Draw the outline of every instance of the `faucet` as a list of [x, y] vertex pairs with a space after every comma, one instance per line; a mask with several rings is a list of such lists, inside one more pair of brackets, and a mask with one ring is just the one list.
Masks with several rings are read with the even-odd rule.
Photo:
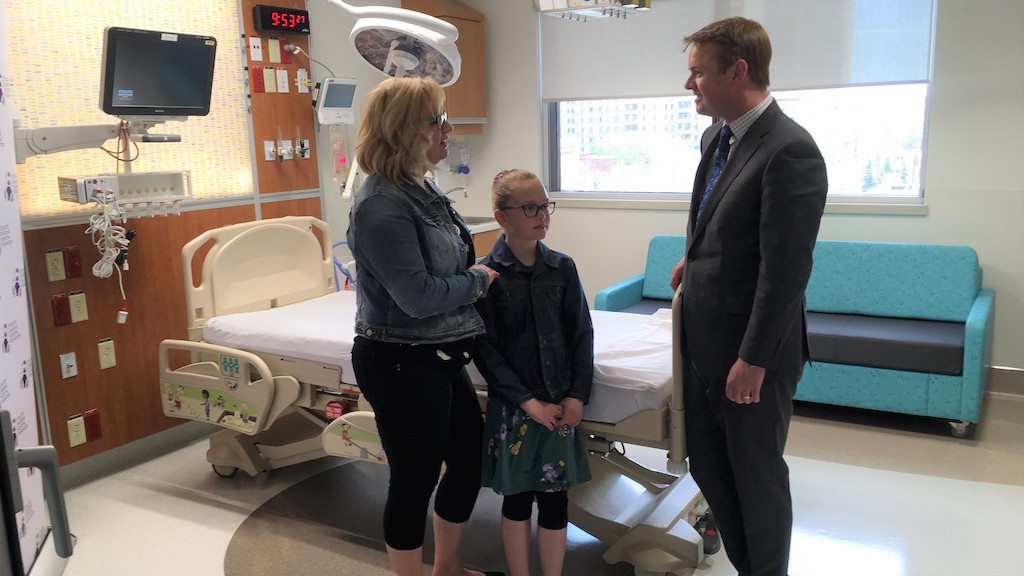
[[468, 198], [468, 192], [466, 188], [462, 186], [458, 186], [452, 188], [445, 191], [445, 195], [449, 195], [455, 192], [463, 192], [464, 198]]

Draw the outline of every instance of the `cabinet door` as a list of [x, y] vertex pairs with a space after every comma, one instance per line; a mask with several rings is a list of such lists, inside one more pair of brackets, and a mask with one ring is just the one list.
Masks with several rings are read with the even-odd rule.
[[[458, 122], [481, 124], [486, 120], [486, 71], [485, 60], [484, 27], [482, 22], [443, 17], [442, 19], [456, 26], [459, 30], [459, 37], [456, 43], [462, 59], [461, 75], [456, 83], [446, 88], [448, 117]], [[462, 126], [456, 125], [456, 133], [462, 133]]]

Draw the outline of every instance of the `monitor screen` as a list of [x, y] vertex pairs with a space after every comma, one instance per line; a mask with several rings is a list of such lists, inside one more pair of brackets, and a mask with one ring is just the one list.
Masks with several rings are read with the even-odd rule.
[[210, 107], [217, 40], [213, 37], [112, 27], [105, 29], [101, 74], [100, 107], [104, 112], [127, 119], [142, 117], [193, 116], [208, 115]]
[[357, 84], [356, 80], [347, 78], [325, 78], [322, 82], [317, 95], [318, 100], [316, 104], [317, 119], [321, 125], [338, 124], [354, 124], [354, 115], [353, 104]]

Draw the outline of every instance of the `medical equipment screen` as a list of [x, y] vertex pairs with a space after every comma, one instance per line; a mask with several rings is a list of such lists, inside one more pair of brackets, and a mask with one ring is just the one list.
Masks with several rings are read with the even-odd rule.
[[211, 98], [216, 41], [211, 37], [115, 28], [108, 28], [104, 43], [103, 78], [101, 89], [101, 108], [104, 112], [119, 116], [200, 116], [209, 114]]

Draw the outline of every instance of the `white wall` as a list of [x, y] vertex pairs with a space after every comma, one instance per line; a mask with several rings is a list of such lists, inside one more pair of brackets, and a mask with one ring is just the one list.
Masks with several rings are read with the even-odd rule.
[[[820, 238], [972, 245], [977, 250], [984, 270], [984, 285], [996, 291], [993, 365], [1024, 369], [1024, 196], [1024, 107], [1018, 102], [1024, 91], [1024, 30], [1024, 4], [1016, 0], [996, 0], [980, 3], [939, 0], [934, 81], [930, 102], [925, 183], [926, 216], [860, 215], [825, 214]], [[540, 172], [543, 165], [538, 46], [538, 18], [530, 1], [462, 0], [484, 14], [488, 73], [488, 121], [483, 135], [464, 138], [472, 153], [471, 174], [462, 181], [442, 173], [442, 186], [465, 185], [471, 190], [469, 199], [458, 198], [458, 207], [463, 214], [477, 215], [490, 213], [489, 188], [491, 176], [502, 168], [521, 167]], [[548, 237], [550, 245], [573, 256], [579, 265], [584, 287], [591, 301], [597, 290], [642, 271], [648, 241], [653, 234], [684, 234], [687, 212], [604, 208], [600, 209], [564, 208], [560, 205]], [[683, 53], [651, 54], [665, 61], [665, 70], [678, 70], [680, 86], [686, 66]], [[326, 214], [339, 236], [347, 225], [347, 205]], [[678, 39], [700, 27], [704, 22], [681, 22]], [[321, 39], [314, 28], [314, 56], [322, 59]], [[640, 18], [657, 18], [657, 2], [649, 14]]]

